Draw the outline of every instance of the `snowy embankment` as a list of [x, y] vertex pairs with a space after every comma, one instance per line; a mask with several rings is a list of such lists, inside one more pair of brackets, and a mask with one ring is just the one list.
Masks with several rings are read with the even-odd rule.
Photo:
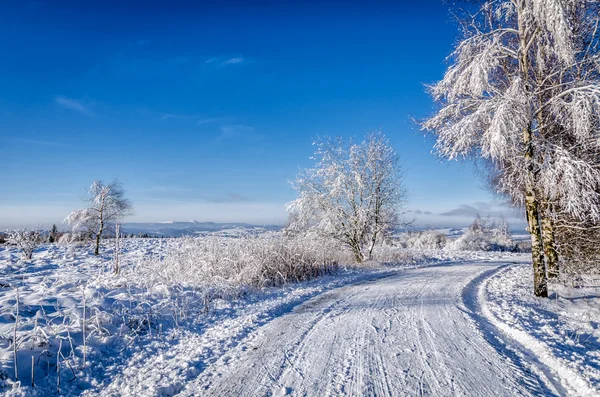
[[600, 279], [592, 280], [586, 288], [567, 288], [563, 286], [552, 286], [552, 290], [559, 291], [549, 299], [541, 299], [533, 297], [531, 266], [524, 264], [506, 267], [485, 281], [480, 290], [483, 313], [491, 323], [521, 345], [543, 365], [550, 369], [553, 377], [557, 379], [568, 395], [585, 396], [600, 396]]
[[[376, 278], [401, 269], [454, 259], [454, 254], [427, 253], [393, 249], [381, 250], [378, 263], [395, 263], [393, 267], [374, 264], [359, 269], [333, 265], [323, 252], [330, 247], [281, 247], [279, 239], [256, 239], [246, 242], [210, 238], [205, 240], [175, 239], [125, 239], [120, 261], [121, 272], [114, 275], [113, 253], [108, 242], [100, 257], [91, 256], [90, 247], [47, 245], [37, 250], [32, 261], [22, 261], [14, 248], [0, 246], [0, 391], [12, 395], [137, 395], [172, 395], [201, 372], [205, 366], [222, 357], [242, 339], [262, 325], [323, 291], [354, 282]], [[289, 258], [279, 257], [275, 264], [267, 260], [274, 251], [278, 255], [301, 255], [302, 266], [289, 268]], [[15, 373], [14, 344], [16, 326], [18, 382]], [[324, 255], [316, 265], [315, 256]], [[34, 371], [34, 387], [32, 387], [32, 366]], [[267, 280], [280, 286], [271, 287]]]

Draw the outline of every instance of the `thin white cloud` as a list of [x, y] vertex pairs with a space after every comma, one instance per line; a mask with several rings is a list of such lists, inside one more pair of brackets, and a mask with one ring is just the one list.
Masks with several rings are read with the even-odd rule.
[[240, 55], [235, 57], [211, 57], [204, 61], [205, 65], [209, 65], [221, 67], [232, 65], [240, 64], [248, 62], [248, 60]]
[[200, 125], [205, 124], [216, 122], [220, 120], [221, 119], [213, 118], [207, 118], [203, 119], [200, 119], [196, 121], [196, 124]]
[[164, 113], [160, 118], [161, 121], [171, 120], [186, 121], [190, 121], [194, 120], [197, 125], [201, 125], [220, 121], [223, 119], [217, 118], [211, 118], [205, 117], [201, 115], [186, 114], [168, 113]]
[[164, 121], [170, 119], [180, 119], [182, 115], [172, 114], [168, 113], [170, 114], [165, 114], [161, 116], [160, 120]]
[[70, 98], [63, 96], [55, 96], [55, 102], [59, 105], [65, 108], [79, 113], [88, 116], [92, 116], [95, 114], [80, 101]]
[[226, 60], [222, 62], [223, 65], [227, 65], [243, 63], [245, 61], [243, 57], [235, 57]]

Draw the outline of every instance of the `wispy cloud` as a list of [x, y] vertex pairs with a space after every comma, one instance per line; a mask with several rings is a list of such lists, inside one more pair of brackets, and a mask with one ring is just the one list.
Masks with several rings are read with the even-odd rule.
[[237, 124], [233, 125], [224, 125], [220, 126], [221, 134], [219, 137], [220, 140], [234, 138], [242, 136], [254, 136], [255, 128], [244, 124]]
[[415, 224], [422, 227], [465, 227], [471, 224], [476, 216], [479, 215], [484, 218], [489, 217], [496, 220], [502, 218], [507, 219], [513, 228], [521, 228], [524, 224], [524, 218], [521, 212], [503, 202], [489, 201], [491, 202], [479, 202], [460, 204], [446, 211], [440, 212], [421, 209], [414, 209], [410, 211], [415, 217]]
[[91, 110], [80, 101], [70, 98], [63, 96], [55, 96], [55, 102], [59, 105], [65, 108], [79, 113], [88, 116], [92, 116], [95, 114]]
[[224, 57], [220, 56], [218, 57], [211, 57], [206, 60], [204, 65], [221, 66], [221, 67], [226, 66], [247, 63], [248, 61], [247, 59], [241, 56], [229, 57]]
[[434, 214], [430, 211], [424, 211], [417, 209], [415, 210], [410, 210], [409, 212], [413, 213], [417, 215], [430, 215]]
[[163, 121], [171, 119], [176, 120], [181, 120], [193, 118], [193, 116], [185, 115], [170, 113], [164, 113], [159, 119]]
[[221, 63], [224, 65], [229, 65], [242, 63], [246, 60], [242, 57], [235, 57], [226, 60]]
[[486, 202], [477, 202], [470, 204], [463, 204], [453, 209], [439, 214], [440, 216], [461, 217], [474, 217], [478, 214], [485, 217], [489, 216], [493, 218], [498, 218], [502, 217], [509, 218], [518, 218], [521, 214], [514, 209], [506, 205]]
[[200, 119], [196, 121], [196, 124], [200, 125], [205, 124], [212, 123], [220, 121], [220, 119], [216, 118], [207, 118], [203, 119]]
[[223, 119], [215, 118], [210, 118], [199, 115], [195, 115], [171, 113], [164, 113], [160, 118], [161, 121], [171, 120], [188, 121], [194, 121], [197, 125], [201, 125], [220, 121]]

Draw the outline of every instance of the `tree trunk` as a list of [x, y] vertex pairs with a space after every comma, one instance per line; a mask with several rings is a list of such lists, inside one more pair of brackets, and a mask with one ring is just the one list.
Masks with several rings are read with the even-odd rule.
[[104, 229], [103, 209], [103, 205], [102, 204], [100, 211], [100, 221], [98, 233], [96, 235], [96, 241], [94, 254], [95, 256], [99, 255], [99, 248], [101, 237], [103, 233]]
[[540, 223], [539, 202], [536, 196], [535, 183], [535, 173], [533, 161], [533, 156], [532, 133], [531, 128], [527, 127], [524, 132], [524, 142], [526, 149], [525, 155], [527, 176], [525, 190], [525, 202], [526, 214], [528, 225], [528, 230], [531, 236], [532, 250], [532, 256], [534, 279], [534, 295], [540, 297], [547, 297], [548, 295], [546, 272], [544, 258], [543, 244]]
[[540, 297], [547, 297], [548, 295], [546, 273], [542, 240], [541, 230], [539, 223], [538, 203], [534, 195], [526, 194], [526, 208], [528, 227], [531, 236], [532, 248], [532, 257], [534, 277], [534, 295]]
[[99, 255], [99, 248], [101, 236], [100, 234], [97, 234], [96, 238], [94, 254], [95, 256]]
[[354, 242], [352, 242], [352, 249], [356, 259], [357, 263], [362, 263], [364, 260], [364, 255], [361, 248], [360, 243]]
[[375, 194], [376, 196], [375, 201], [374, 220], [374, 224], [372, 236], [371, 243], [368, 256], [371, 261], [373, 257], [373, 251], [376, 244], [379, 230], [381, 206], [380, 198], [381, 194], [381, 190], [380, 186], [377, 186]]
[[[532, 245], [532, 256], [534, 279], [534, 295], [540, 297], [548, 297], [548, 292], [542, 238], [539, 220], [539, 202], [536, 196], [536, 173], [534, 160], [533, 135], [531, 123], [523, 130], [523, 143], [525, 151], [525, 171], [526, 175], [525, 192], [525, 206], [528, 225], [528, 231], [530, 232]], [[529, 82], [531, 78], [530, 73], [530, 67], [528, 57], [528, 52], [529, 44], [533, 38], [527, 35], [528, 30], [525, 24], [525, 17], [524, 2], [519, 2], [517, 10], [518, 28], [520, 44], [519, 63], [522, 76], [527, 92], [532, 92]], [[537, 31], [529, 33], [535, 35], [539, 33]]]
[[542, 219], [542, 233], [544, 252], [546, 263], [546, 268], [548, 276], [548, 279], [558, 279], [559, 273], [558, 254], [556, 250], [554, 226], [554, 222], [547, 206], [544, 206], [544, 209]]

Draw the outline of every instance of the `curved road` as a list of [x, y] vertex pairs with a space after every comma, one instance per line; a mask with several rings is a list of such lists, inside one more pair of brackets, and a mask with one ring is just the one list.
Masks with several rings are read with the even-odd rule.
[[314, 396], [522, 396], [553, 394], [536, 374], [544, 371], [533, 369], [518, 349], [505, 340], [478, 314], [477, 287], [480, 282], [500, 267], [502, 263], [466, 262], [403, 271], [391, 276], [364, 283], [338, 288], [320, 295], [299, 306], [295, 310], [268, 323], [215, 363], [206, 368], [199, 377], [185, 388], [180, 395], [225, 396], [260, 396], [283, 395]]

